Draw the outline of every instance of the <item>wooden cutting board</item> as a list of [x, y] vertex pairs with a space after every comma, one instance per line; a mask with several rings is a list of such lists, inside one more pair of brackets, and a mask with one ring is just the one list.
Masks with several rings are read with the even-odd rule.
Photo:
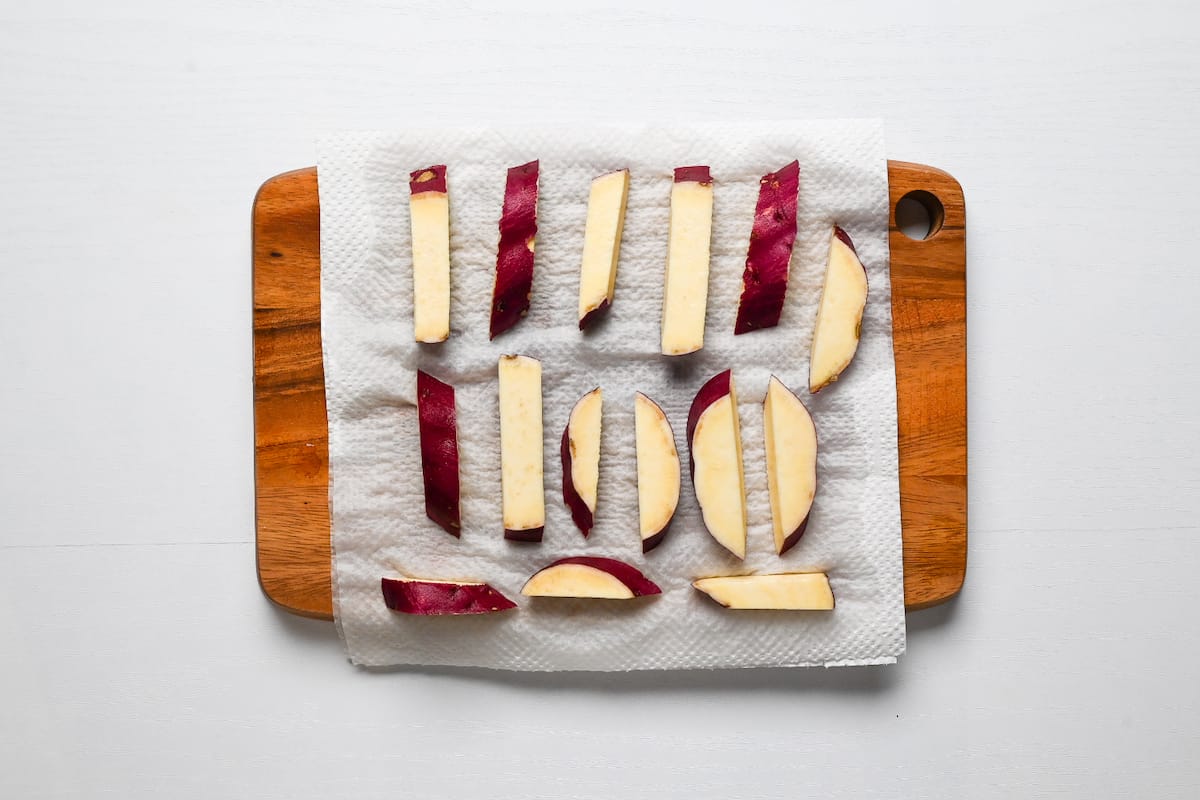
[[[326, 414], [320, 328], [319, 208], [315, 167], [278, 175], [261, 186], [253, 205], [253, 316], [257, 567], [260, 584], [268, 598], [292, 613], [332, 620], [331, 557]], [[959, 592], [965, 576], [967, 532], [966, 286], [965, 213], [962, 189], [953, 177], [932, 167], [893, 161], [889, 162], [891, 274], [898, 403], [899, 461], [906, 607], [910, 610], [939, 604]], [[934, 232], [925, 240], [912, 240], [896, 227], [895, 206], [907, 194], [931, 209]]]

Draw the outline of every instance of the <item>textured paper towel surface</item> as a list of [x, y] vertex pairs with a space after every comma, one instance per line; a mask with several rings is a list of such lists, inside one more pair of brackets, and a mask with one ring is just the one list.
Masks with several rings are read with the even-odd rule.
[[[610, 670], [889, 663], [905, 646], [887, 230], [887, 171], [881, 126], [868, 122], [792, 122], [748, 125], [520, 130], [475, 129], [339, 135], [321, 142], [319, 159], [323, 341], [328, 413], [336, 616], [351, 660], [361, 665], [444, 664], [531, 670]], [[685, 429], [690, 401], [707, 378], [732, 366], [739, 394], [750, 529], [745, 563], [725, 552], [705, 530], [687, 473]], [[709, 164], [716, 184], [706, 345], [698, 354], [672, 359], [658, 354], [672, 167]], [[546, 528], [542, 544], [507, 543], [502, 536], [496, 359], [505, 352], [534, 356], [543, 362]], [[772, 372], [797, 391], [814, 415], [820, 443], [816, 500], [804, 539], [781, 558], [773, 552], [760, 405]], [[760, 176], [795, 159], [801, 163], [798, 233], [780, 327], [735, 337], [732, 333]], [[413, 343], [408, 172], [437, 163], [449, 164], [452, 279], [451, 338], [440, 346]], [[869, 271], [870, 293], [857, 360], [836, 384], [814, 397], [807, 393], [808, 352], [833, 223], [849, 231]], [[488, 323], [506, 168], [538, 158], [542, 167], [532, 311], [513, 329], [489, 343]], [[463, 538], [450, 537], [425, 517], [415, 402], [415, 373], [420, 367], [456, 387], [461, 467]], [[631, 186], [614, 304], [600, 328], [583, 336], [576, 327], [577, 288], [590, 180], [622, 166], [631, 169]], [[661, 404], [673, 426], [685, 477], [675, 521], [662, 546], [643, 557], [638, 531], [633, 392], [643, 391]], [[722, 609], [689, 586], [699, 576], [822, 569], [829, 573], [838, 606], [833, 613], [735, 612]], [[624, 602], [521, 597], [520, 588], [532, 572], [560, 557], [579, 554], [614, 556], [640, 568], [664, 589], [660, 597]], [[595, 529], [584, 541], [562, 502], [559, 441], [574, 401], [597, 385], [604, 389], [601, 474]], [[413, 617], [388, 611], [378, 588], [383, 575], [485, 580], [519, 603], [516, 611], [469, 617]]]

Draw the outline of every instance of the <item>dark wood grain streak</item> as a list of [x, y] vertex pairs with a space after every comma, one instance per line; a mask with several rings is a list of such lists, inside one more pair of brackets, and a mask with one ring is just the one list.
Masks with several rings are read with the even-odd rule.
[[[315, 168], [275, 176], [260, 188], [253, 207], [254, 381], [257, 564], [260, 583], [268, 598], [292, 613], [332, 619], [332, 605], [327, 430], [320, 331], [319, 209]], [[917, 609], [941, 603], [961, 590], [966, 568], [966, 316], [965, 213], [961, 188], [951, 176], [930, 167], [900, 162], [889, 162], [891, 205], [909, 191], [924, 190], [936, 196], [946, 208], [940, 231], [925, 242], [910, 239], [895, 227], [894, 210], [890, 231], [894, 329], [898, 394], [901, 508], [903, 522], [906, 608]]]

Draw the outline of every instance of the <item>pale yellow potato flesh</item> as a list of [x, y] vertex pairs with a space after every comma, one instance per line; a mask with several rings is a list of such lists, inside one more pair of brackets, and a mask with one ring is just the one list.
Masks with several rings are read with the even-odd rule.
[[708, 291], [713, 200], [713, 185], [692, 181], [673, 183], [671, 198], [668, 244], [668, 258], [666, 271], [662, 322], [661, 351], [664, 355], [681, 355], [699, 350], [703, 347]]
[[568, 438], [571, 455], [571, 482], [576, 492], [594, 514], [597, 505], [602, 417], [602, 390], [597, 388], [583, 397], [573, 409], [568, 422]]
[[613, 299], [629, 186], [629, 171], [625, 169], [597, 177], [592, 181], [589, 197], [581, 271], [578, 310], [578, 317], [581, 322], [588, 313], [598, 308], [606, 301], [611, 304]]
[[772, 514], [774, 540], [777, 553], [782, 553], [789, 538], [793, 536], [807, 517], [811, 509], [816, 488], [817, 441], [815, 425], [809, 413], [799, 398], [776, 377], [772, 375], [764, 403], [764, 425], [769, 495]]
[[635, 432], [640, 530], [643, 541], [663, 531], [672, 519], [678, 504], [681, 479], [681, 466], [671, 426], [661, 408], [645, 395], [638, 392], [635, 396]]
[[421, 192], [410, 197], [410, 206], [414, 291], [414, 337], [417, 342], [430, 343], [445, 341], [449, 337], [450, 325], [449, 209], [447, 194], [442, 192]]
[[544, 569], [532, 576], [522, 588], [522, 594], [528, 596], [567, 597], [609, 599], [629, 599], [635, 596], [631, 589], [610, 573], [582, 564], [558, 564]]
[[693, 479], [697, 498], [706, 527], [715, 540], [739, 558], [745, 558], [747, 522], [739, 421], [735, 396], [731, 382], [730, 393], [711, 404], [702, 414], [693, 433], [691, 451], [695, 468]]
[[810, 359], [810, 392], [815, 393], [836, 380], [854, 358], [859, 342], [862, 320], [868, 293], [867, 275], [861, 262], [853, 250], [838, 238], [833, 235], [827, 268], [816, 320]]
[[543, 477], [543, 442], [541, 364], [535, 359], [518, 355], [504, 355], [499, 359], [499, 398], [501, 435], [502, 511], [505, 529], [516, 531], [542, 527], [545, 521]]
[[826, 573], [783, 573], [781, 574], [701, 578], [693, 582], [694, 587], [708, 595], [719, 604], [731, 609], [758, 610], [832, 610], [836, 604]]

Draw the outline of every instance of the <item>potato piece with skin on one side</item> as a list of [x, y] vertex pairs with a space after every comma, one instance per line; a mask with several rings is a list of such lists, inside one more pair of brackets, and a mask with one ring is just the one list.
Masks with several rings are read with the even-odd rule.
[[766, 396], [763, 401], [765, 446], [769, 494], [776, 552], [781, 555], [797, 544], [805, 532], [817, 485], [817, 432], [811, 416], [801, 400], [775, 376], [771, 376]]
[[760, 179], [760, 189], [743, 276], [743, 288], [734, 329], [735, 335], [778, 326], [787, 292], [793, 247], [797, 233], [797, 214], [799, 183], [799, 161], [793, 161], [776, 172], [767, 174]]
[[580, 281], [578, 312], [579, 327], [582, 332], [600, 318], [613, 303], [618, 263], [630, 182], [629, 169], [623, 169], [594, 178], [589, 195]]
[[586, 539], [594, 524], [594, 517], [597, 504], [603, 400], [601, 388], [596, 388], [579, 400], [573, 409], [561, 439], [560, 454], [562, 465], [562, 486], [564, 503], [571, 512], [573, 521]]
[[745, 610], [832, 611], [835, 606], [835, 600], [827, 575], [819, 572], [805, 573], [789, 573], [701, 578], [693, 582], [693, 587], [709, 597], [718, 604], [728, 609]]
[[662, 355], [684, 355], [703, 348], [708, 293], [713, 205], [713, 182], [709, 166], [692, 166], [675, 168], [670, 204], [667, 265], [665, 275], [661, 338]]
[[410, 173], [410, 215], [414, 293], [413, 297], [414, 337], [418, 343], [435, 343], [444, 341], [449, 337], [450, 297], [449, 220], [447, 181], [447, 166], [435, 165]]
[[516, 325], [529, 309], [534, 269], [535, 242], [537, 231], [538, 185], [540, 168], [537, 160], [508, 170], [502, 210], [499, 225], [500, 230], [489, 334], [492, 339]]
[[487, 583], [434, 580], [404, 579], [383, 577], [381, 581], [382, 596], [387, 607], [395, 612], [421, 616], [451, 616], [484, 614], [508, 610], [516, 607], [515, 603]]
[[535, 573], [526, 583], [522, 590], [523, 595], [541, 597], [583, 598], [624, 600], [645, 596], [661, 594], [661, 589], [637, 569], [621, 561], [605, 557], [580, 556], [561, 559]]
[[866, 269], [859, 257], [849, 234], [839, 226], [835, 226], [831, 235], [830, 251], [815, 326], [811, 349], [809, 382], [810, 392], [814, 394], [836, 381], [853, 360], [860, 342], [861, 326], [869, 289]]
[[666, 536], [677, 508], [681, 484], [681, 468], [672, 428], [662, 408], [647, 396], [639, 392], [635, 394], [635, 437], [640, 531], [643, 553], [647, 553], [660, 545]]
[[731, 370], [725, 370], [708, 381], [696, 395], [691, 406], [687, 428], [691, 472], [697, 500], [707, 529], [716, 541], [738, 558], [744, 558], [746, 550], [747, 520], [739, 418], [736, 395]]

